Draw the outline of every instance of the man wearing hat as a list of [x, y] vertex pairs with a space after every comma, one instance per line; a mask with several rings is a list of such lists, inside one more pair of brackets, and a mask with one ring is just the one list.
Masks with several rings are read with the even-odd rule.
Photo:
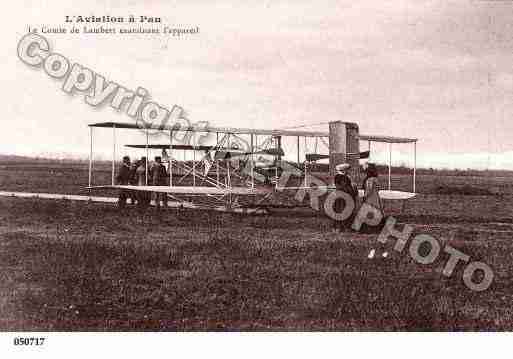
[[[147, 175], [147, 157], [142, 157], [138, 162], [139, 165], [136, 170], [135, 173], [137, 180], [137, 186], [145, 186], [149, 184], [149, 179]], [[139, 191], [137, 198], [137, 203], [140, 209], [144, 209], [148, 207], [151, 201], [151, 196], [145, 191]]]
[[[353, 200], [353, 213], [347, 219], [343, 220], [334, 220], [334, 228], [339, 230], [340, 232], [348, 230], [351, 226], [354, 216], [354, 211], [356, 206], [358, 195], [358, 190], [353, 184], [347, 172], [351, 167], [351, 165], [347, 163], [343, 163], [335, 166], [336, 174], [334, 178], [334, 183], [337, 191], [346, 192]], [[334, 204], [334, 208], [335, 212], [340, 213], [342, 212], [347, 204], [343, 198], [337, 198]]]
[[[118, 171], [118, 175], [116, 177], [116, 183], [119, 185], [128, 185], [130, 178], [130, 166], [131, 164], [129, 156], [123, 156], [122, 163]], [[125, 190], [121, 190], [119, 194], [118, 205], [119, 209], [125, 208], [126, 202], [129, 195], [129, 192]]]
[[[162, 163], [162, 159], [160, 156], [156, 156], [153, 164], [150, 169], [151, 183], [154, 186], [164, 186], [168, 185], [168, 176], [166, 168]], [[157, 209], [160, 209], [160, 201], [162, 200], [164, 207], [167, 207], [168, 203], [167, 198], [167, 194], [163, 193], [155, 192], [154, 196]]]

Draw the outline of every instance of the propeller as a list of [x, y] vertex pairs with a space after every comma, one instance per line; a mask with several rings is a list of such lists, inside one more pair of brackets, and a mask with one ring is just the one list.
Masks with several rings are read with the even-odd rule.
[[[323, 159], [328, 159], [330, 155], [318, 154], [312, 153], [314, 154], [306, 154], [306, 160], [309, 162], [314, 162]], [[359, 153], [359, 159], [366, 159], [370, 157], [370, 151], [364, 151]], [[353, 154], [349, 154], [347, 155], [351, 155]]]

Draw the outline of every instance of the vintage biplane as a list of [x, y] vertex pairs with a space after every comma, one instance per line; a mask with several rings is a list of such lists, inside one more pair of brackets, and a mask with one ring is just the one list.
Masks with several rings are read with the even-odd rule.
[[[319, 183], [323, 183], [328, 191], [334, 189], [332, 179], [337, 165], [346, 162], [352, 165], [350, 174], [356, 182], [361, 179], [360, 160], [372, 158], [371, 142], [388, 143], [388, 185], [378, 193], [383, 199], [396, 200], [405, 200], [415, 196], [416, 164], [416, 138], [361, 135], [357, 123], [336, 121], [329, 123], [329, 131], [277, 130], [199, 126], [162, 125], [106, 122], [90, 124], [89, 190], [109, 189], [165, 193], [177, 205], [192, 208], [206, 208], [229, 211], [248, 212], [272, 207], [295, 206], [302, 205], [294, 202], [293, 193], [303, 189], [319, 188]], [[117, 161], [116, 132], [120, 130], [137, 130], [145, 134], [145, 144], [126, 144], [126, 148], [141, 150], [149, 161], [153, 152], [157, 151], [167, 165], [169, 176], [168, 186], [153, 186], [148, 183], [148, 171], [145, 186], [119, 185], [115, 182]], [[100, 128], [112, 130], [113, 146], [111, 184], [93, 184], [93, 130]], [[413, 165], [411, 187], [407, 190], [392, 189], [392, 144], [413, 144]], [[150, 143], [155, 138], [155, 133], [159, 134], [159, 142], [166, 137], [167, 143]], [[360, 151], [361, 142], [367, 142], [369, 148], [365, 151]], [[187, 133], [180, 142], [176, 140], [176, 133]], [[201, 141], [197, 141], [197, 134], [201, 134]], [[283, 150], [288, 145], [288, 151]]]

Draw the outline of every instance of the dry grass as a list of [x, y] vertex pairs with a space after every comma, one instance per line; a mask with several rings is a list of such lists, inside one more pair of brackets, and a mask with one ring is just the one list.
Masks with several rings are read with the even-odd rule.
[[1, 329], [8, 330], [261, 330], [430, 330], [511, 329], [510, 255], [503, 251], [511, 245], [505, 240], [483, 242], [473, 239], [459, 243], [459, 248], [476, 258], [493, 263], [497, 278], [491, 289], [478, 295], [461, 284], [461, 272], [446, 280], [439, 273], [441, 262], [427, 267], [415, 264], [406, 256], [398, 255], [390, 259], [367, 260], [366, 255], [371, 247], [375, 247], [375, 238], [369, 235], [335, 234], [328, 231], [329, 223], [317, 218], [281, 216], [244, 217], [208, 212], [168, 212], [164, 218], [141, 214], [133, 210], [121, 215], [111, 207], [101, 205], [30, 200], [2, 199], [0, 210], [2, 221], [0, 245], [0, 310], [2, 314]]

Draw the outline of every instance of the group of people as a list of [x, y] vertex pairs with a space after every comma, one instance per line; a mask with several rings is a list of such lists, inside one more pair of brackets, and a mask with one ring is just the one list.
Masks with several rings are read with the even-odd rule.
[[[359, 200], [358, 187], [352, 181], [348, 174], [348, 172], [351, 167], [347, 162], [336, 166], [336, 174], [334, 178], [335, 188], [339, 191], [347, 193], [353, 200], [353, 210], [351, 215], [347, 218], [343, 220], [334, 220], [335, 229], [339, 231], [345, 231], [350, 230], [356, 215], [362, 204], [370, 205], [382, 214], [381, 218], [385, 218], [382, 203], [379, 194], [379, 188], [378, 171], [376, 165], [372, 163], [368, 163], [365, 169], [365, 177], [363, 181], [363, 185], [364, 195], [362, 201]], [[335, 202], [334, 210], [338, 213], [342, 212], [347, 204], [343, 198], [338, 198]], [[366, 232], [380, 230], [382, 226], [382, 222], [373, 228], [364, 224], [361, 230]]]
[[[116, 178], [116, 184], [121, 185], [144, 186], [167, 186], [169, 177], [166, 167], [162, 164], [162, 160], [160, 156], [155, 157], [154, 161], [148, 168], [147, 157], [142, 157], [139, 161], [131, 162], [130, 156], [124, 156]], [[118, 205], [121, 209], [125, 207], [129, 198], [132, 204], [136, 204], [141, 208], [145, 208], [149, 206], [152, 198], [151, 192], [145, 191], [141, 191], [121, 190], [119, 196]], [[153, 196], [158, 210], [162, 202], [163, 207], [167, 207], [167, 193], [155, 192]]]

